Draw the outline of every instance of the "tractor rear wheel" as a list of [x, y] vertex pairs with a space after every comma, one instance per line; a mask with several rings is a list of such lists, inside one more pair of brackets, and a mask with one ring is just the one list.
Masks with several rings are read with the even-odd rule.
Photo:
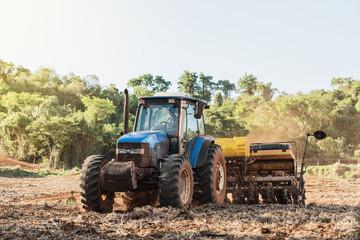
[[114, 192], [109, 192], [102, 189], [101, 184], [100, 178], [99, 174], [101, 169], [110, 159], [106, 159], [106, 156], [98, 155], [94, 155], [87, 158], [84, 162], [80, 179], [81, 181], [80, 187], [81, 189], [81, 200], [84, 209], [89, 211], [104, 212], [111, 212], [113, 209], [114, 200], [115, 196]]
[[193, 173], [191, 165], [189, 161], [183, 156], [179, 154], [173, 154], [166, 158], [165, 159], [160, 170], [159, 183], [159, 198], [161, 206], [171, 206], [180, 208], [185, 209], [190, 208], [192, 200], [193, 194]]
[[148, 190], [150, 191], [138, 192], [125, 192], [121, 193], [120, 197], [122, 200], [122, 202], [126, 209], [128, 209], [128, 210], [132, 208], [137, 207], [148, 205], [155, 205], [157, 201], [158, 197], [158, 190]]
[[196, 199], [200, 201], [205, 203], [210, 202], [218, 204], [223, 204], [226, 196], [226, 185], [227, 183], [226, 164], [223, 152], [220, 146], [214, 144], [210, 144], [209, 148], [206, 161], [203, 166], [196, 170], [195, 174], [198, 181]]

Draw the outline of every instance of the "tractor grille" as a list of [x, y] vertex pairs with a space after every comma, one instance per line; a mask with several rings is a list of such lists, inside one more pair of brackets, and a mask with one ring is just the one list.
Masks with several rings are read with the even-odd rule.
[[[125, 162], [132, 161], [134, 162], [136, 167], [149, 167], [150, 165], [150, 151], [149, 144], [147, 143], [118, 143], [117, 145], [116, 158], [117, 161]], [[143, 149], [143, 154], [133, 154], [129, 153], [130, 148], [131, 149]], [[125, 153], [120, 153], [120, 149], [125, 149], [128, 151], [124, 154]]]

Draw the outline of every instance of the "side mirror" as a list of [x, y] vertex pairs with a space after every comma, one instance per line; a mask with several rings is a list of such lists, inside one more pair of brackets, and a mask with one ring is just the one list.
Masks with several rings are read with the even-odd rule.
[[194, 115], [194, 116], [196, 119], [200, 119], [202, 117], [204, 108], [207, 109], [209, 109], [209, 107], [206, 103], [201, 101], [197, 101], [196, 104]]
[[318, 131], [314, 132], [314, 137], [319, 140], [325, 139], [326, 137], [326, 133], [322, 131]]

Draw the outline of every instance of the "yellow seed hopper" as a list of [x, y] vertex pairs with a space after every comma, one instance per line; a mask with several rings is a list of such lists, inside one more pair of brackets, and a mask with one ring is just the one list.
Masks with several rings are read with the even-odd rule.
[[247, 137], [236, 137], [232, 138], [219, 138], [215, 140], [215, 144], [220, 145], [222, 148], [225, 157], [248, 157], [249, 155], [249, 144], [247, 144]]
[[236, 137], [232, 138], [219, 138], [214, 142], [222, 147], [227, 164], [227, 180], [228, 184], [227, 191], [236, 195], [232, 198], [239, 200], [240, 202], [259, 203], [259, 195], [261, 195], [264, 202], [270, 203], [273, 202], [283, 203], [292, 202], [296, 203], [298, 198], [297, 185], [298, 178], [297, 174], [296, 147], [296, 142], [250, 143], [247, 137]]

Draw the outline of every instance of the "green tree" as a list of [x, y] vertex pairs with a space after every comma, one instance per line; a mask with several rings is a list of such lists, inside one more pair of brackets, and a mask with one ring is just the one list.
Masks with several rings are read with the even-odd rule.
[[148, 95], [152, 95], [157, 92], [164, 92], [168, 90], [171, 83], [170, 81], [166, 81], [162, 76], [158, 75], [154, 77], [152, 74], [146, 74], [139, 76], [140, 77], [130, 79], [127, 85], [131, 88], [133, 89], [133, 91], [137, 97], [142, 96]]
[[219, 80], [217, 83], [217, 89], [221, 91], [222, 91], [222, 92], [225, 97], [226, 98], [230, 97], [231, 92], [232, 92], [236, 90], [236, 85], [232, 83], [228, 80]]
[[276, 88], [271, 88], [272, 83], [268, 83], [264, 84], [265, 83], [259, 83], [257, 90], [259, 91], [261, 96], [266, 100], [264, 101], [270, 101], [273, 97], [277, 90]]
[[12, 155], [20, 159], [26, 159], [28, 155], [29, 149], [29, 143], [31, 140], [26, 129], [26, 127], [30, 124], [32, 120], [29, 116], [24, 113], [20, 112], [8, 112], [10, 113], [0, 115], [0, 132], [1, 136], [0, 141], [0, 149], [2, 153], [7, 153]]
[[162, 76], [158, 75], [157, 74], [154, 78], [152, 85], [150, 85], [150, 86], [154, 92], [164, 92], [168, 91], [169, 87], [170, 87], [171, 83], [170, 81], [166, 81]]
[[200, 78], [201, 88], [200, 92], [195, 95], [197, 95], [202, 99], [208, 102], [210, 102], [211, 101], [212, 91], [216, 89], [216, 83], [212, 81], [213, 77], [211, 76], [207, 76], [202, 73], [200, 73], [199, 78]]
[[110, 116], [108, 115], [115, 113], [115, 107], [112, 102], [108, 99], [103, 99], [95, 97], [91, 98], [87, 97], [82, 97], [81, 101], [82, 101], [86, 108], [86, 109], [84, 113], [84, 117], [85, 119], [91, 126], [96, 127], [100, 125]]
[[68, 105], [69, 104], [73, 107], [78, 110], [83, 110], [83, 105], [81, 100], [81, 96], [86, 94], [86, 89], [87, 85], [85, 79], [80, 76], [73, 74], [75, 73], [71, 73], [65, 76], [62, 76], [62, 80], [63, 84], [60, 85], [58, 89], [58, 93], [59, 101], [60, 104]]
[[185, 70], [183, 74], [179, 79], [178, 83], [177, 81], [178, 87], [178, 89], [182, 92], [189, 93], [190, 95], [190, 96], [194, 97], [201, 91], [201, 87], [198, 82], [198, 76], [196, 72], [190, 72]]
[[220, 107], [223, 103], [223, 98], [220, 92], [216, 93], [216, 94], [214, 98], [214, 104], [216, 107]]
[[241, 78], [238, 81], [238, 87], [237, 92], [242, 93], [246, 93], [251, 96], [255, 94], [258, 88], [259, 82], [257, 81], [257, 77], [253, 76], [255, 75], [245, 73], [245, 75]]
[[100, 98], [105, 99], [109, 99], [113, 104], [116, 108], [114, 113], [110, 115], [110, 122], [113, 123], [119, 123], [122, 121], [123, 115], [124, 97], [124, 93], [119, 91], [120, 90], [115, 87], [115, 84], [110, 84], [110, 86], [106, 88], [101, 90], [100, 97]]
[[10, 62], [5, 62], [0, 60], [0, 78], [8, 84], [10, 83], [13, 78], [13, 72], [15, 71], [14, 64]]
[[354, 81], [352, 78], [348, 77], [346, 78], [333, 78], [331, 81], [331, 85], [340, 87], [343, 86], [347, 86], [347, 87], [351, 86]]
[[36, 113], [43, 103], [45, 102], [45, 98], [38, 94], [33, 94], [25, 92], [19, 93], [13, 92], [9, 92], [5, 95], [3, 95], [1, 99], [2, 105], [5, 108], [8, 113], [17, 112], [21, 112], [26, 114], [30, 116], [33, 115], [37, 115]]
[[330, 136], [328, 136], [328, 137], [321, 141], [319, 141], [315, 144], [328, 156], [333, 157], [340, 157], [338, 156], [345, 157], [347, 153], [348, 155], [350, 152], [350, 147], [346, 142], [346, 141], [344, 137], [341, 137], [334, 139]]
[[207, 134], [217, 137], [225, 137], [244, 136], [248, 133], [244, 126], [244, 122], [242, 120], [238, 119], [234, 116], [234, 112], [235, 104], [230, 98], [226, 98], [224, 102], [221, 106], [216, 105], [212, 105], [209, 110], [204, 111], [205, 117], [205, 121]]
[[26, 128], [29, 132], [29, 136], [33, 139], [32, 146], [42, 153], [48, 154], [48, 167], [59, 168], [60, 158], [62, 152], [66, 146], [72, 143], [76, 134], [77, 129], [73, 122], [69, 119], [64, 118], [55, 116], [50, 118], [49, 120], [45, 119], [40, 119], [34, 122]]

